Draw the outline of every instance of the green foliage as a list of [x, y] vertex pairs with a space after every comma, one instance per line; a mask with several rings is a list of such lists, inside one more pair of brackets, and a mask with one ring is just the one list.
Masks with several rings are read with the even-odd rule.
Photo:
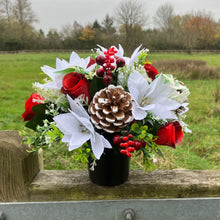
[[43, 126], [45, 118], [46, 119], [50, 121], [52, 121], [52, 116], [47, 114], [45, 114], [45, 112], [48, 108], [47, 104], [39, 104], [37, 105], [36, 105], [32, 107], [32, 111], [35, 113], [35, 117], [34, 117], [29, 121], [27, 122], [25, 126], [28, 128], [35, 130], [36, 130], [37, 126], [40, 125], [38, 126]]
[[90, 95], [91, 101], [96, 92], [106, 87], [106, 86], [103, 81], [103, 78], [101, 78], [94, 76], [92, 81], [90, 85], [90, 89], [89, 93], [90, 91]]

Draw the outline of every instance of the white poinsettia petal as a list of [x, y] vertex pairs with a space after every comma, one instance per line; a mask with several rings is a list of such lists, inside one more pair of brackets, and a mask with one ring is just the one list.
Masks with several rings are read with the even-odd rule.
[[92, 136], [92, 134], [87, 132], [80, 132], [80, 134], [78, 133], [79, 134], [74, 133], [76, 134], [72, 134], [71, 138], [68, 144], [69, 148], [69, 151], [71, 151], [76, 149], [80, 147], [89, 140]]
[[57, 71], [65, 69], [65, 66], [63, 61], [62, 61], [58, 58], [56, 58], [56, 69]]
[[61, 89], [63, 85], [63, 77], [67, 74], [61, 73], [57, 73], [55, 77], [55, 82], [57, 86], [57, 88]]
[[79, 131], [79, 127], [80, 123], [71, 113], [63, 113], [65, 114], [61, 114], [54, 117], [53, 119], [56, 123], [56, 125], [62, 133], [66, 134], [71, 135], [74, 133], [77, 133]]
[[59, 89], [57, 86], [56, 82], [54, 81], [46, 83], [45, 84], [35, 83], [35, 85], [37, 88], [44, 89]]
[[149, 85], [147, 81], [139, 72], [135, 71], [134, 71], [129, 75], [128, 82], [128, 88], [131, 95], [133, 99], [134, 99], [139, 103], [140, 103], [147, 93], [149, 89]]
[[135, 61], [136, 62], [138, 59], [138, 57], [143, 50], [139, 51], [139, 49], [140, 49], [142, 45], [140, 45], [140, 46], [136, 48], [134, 52], [132, 53], [129, 63], [129, 65], [133, 65]]
[[62, 142], [67, 143], [69, 143], [71, 139], [71, 136], [73, 135], [68, 134], [64, 134], [63, 139], [62, 137]]
[[119, 45], [119, 49], [116, 51], [118, 51], [115, 55], [119, 57], [123, 57], [124, 53], [124, 49], [122, 47], [120, 43]]
[[79, 63], [80, 58], [78, 54], [77, 53], [73, 51], [70, 56], [70, 60], [69, 61], [70, 65], [75, 65], [78, 61]]
[[95, 63], [93, 64], [88, 67], [85, 68], [87, 69], [84, 69], [88, 72], [91, 72], [96, 66], [98, 64]]
[[41, 67], [41, 70], [46, 74], [53, 80], [55, 79], [55, 74], [53, 73], [57, 70], [53, 68], [45, 65], [46, 66]]
[[134, 119], [138, 120], [142, 120], [143, 119], [147, 116], [147, 112], [142, 108], [139, 107], [139, 105], [135, 104], [135, 101], [132, 106], [132, 114], [134, 118]]
[[98, 44], [97, 45], [102, 51], [103, 52], [108, 50], [104, 47]]
[[98, 159], [100, 159], [101, 156], [104, 151], [104, 148], [111, 148], [111, 144], [101, 135], [96, 132], [95, 132], [92, 138], [91, 139], [91, 145], [94, 156]]
[[90, 117], [79, 101], [76, 99], [73, 100], [68, 94], [67, 96], [68, 100], [72, 111], [73, 112], [79, 116], [79, 117], [83, 117], [87, 119], [90, 119]]

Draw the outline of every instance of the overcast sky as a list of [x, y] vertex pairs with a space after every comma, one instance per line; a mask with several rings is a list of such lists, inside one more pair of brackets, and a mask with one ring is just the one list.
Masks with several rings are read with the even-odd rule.
[[[72, 24], [76, 20], [79, 24], [85, 25], [91, 23], [97, 19], [97, 20], [101, 22], [107, 13], [112, 16], [115, 8], [117, 7], [121, 0], [30, 0], [32, 4], [32, 9], [36, 14], [38, 18], [39, 22], [34, 26], [38, 29], [43, 29], [46, 33], [49, 29], [54, 28], [60, 30], [63, 25]], [[220, 17], [220, 0], [141, 0], [144, 4], [146, 13], [150, 18], [148, 27], [152, 27], [153, 23], [153, 17], [158, 7], [166, 3], [171, 3], [174, 8], [175, 14], [179, 14], [182, 15], [189, 12], [200, 10], [204, 10], [211, 13], [217, 22]]]

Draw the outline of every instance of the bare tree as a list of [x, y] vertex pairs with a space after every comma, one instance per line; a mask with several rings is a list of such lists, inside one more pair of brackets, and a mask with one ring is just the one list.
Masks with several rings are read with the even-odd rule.
[[127, 51], [133, 50], [133, 49], [137, 44], [135, 37], [136, 36], [137, 36], [136, 30], [137, 30], [136, 26], [143, 27], [147, 21], [143, 3], [141, 1], [135, 0], [124, 0], [120, 2], [118, 6], [115, 10], [115, 18], [117, 23], [120, 27], [121, 28], [119, 29], [124, 31], [125, 40], [125, 44], [127, 47]]
[[8, 22], [9, 28], [11, 25], [11, 2], [8, 0], [0, 0], [0, 10], [1, 14], [3, 14], [4, 18], [5, 16]]
[[22, 40], [24, 40], [26, 36], [26, 30], [29, 28], [27, 27], [31, 27], [34, 22], [37, 22], [37, 18], [31, 7], [31, 2], [28, 0], [16, 0], [15, 4], [13, 6], [13, 13], [16, 21], [18, 22], [21, 36]]
[[163, 31], [167, 31], [173, 27], [171, 27], [172, 23], [172, 20], [174, 16], [174, 9], [173, 5], [169, 3], [164, 3], [166, 4], [162, 5], [157, 9], [156, 14], [154, 18], [155, 24], [159, 26]]

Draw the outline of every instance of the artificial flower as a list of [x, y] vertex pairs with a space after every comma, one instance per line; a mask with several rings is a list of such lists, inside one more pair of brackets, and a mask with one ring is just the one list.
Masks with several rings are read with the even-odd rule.
[[144, 68], [146, 72], [148, 75], [148, 77], [152, 79], [153, 81], [155, 79], [156, 75], [160, 74], [159, 73], [155, 67], [148, 63], [147, 62], [144, 66]]
[[111, 148], [111, 144], [103, 136], [96, 132], [95, 131], [93, 126], [91, 122], [90, 121], [90, 117], [81, 104], [77, 100], [77, 99], [74, 100], [68, 96], [68, 99], [70, 104], [71, 110], [70, 109], [68, 113], [61, 114], [53, 118], [56, 123], [56, 125], [60, 131], [64, 134], [62, 141], [65, 143], [67, 143], [69, 147], [69, 151], [71, 151], [78, 148], [88, 141], [90, 140], [93, 153], [96, 158], [99, 159], [102, 154], [104, 150], [104, 148]]
[[32, 93], [30, 97], [26, 100], [25, 105], [25, 111], [22, 115], [22, 117], [24, 121], [28, 121], [32, 119], [35, 115], [33, 111], [32, 112], [32, 107], [36, 105], [41, 104], [43, 102], [44, 98], [42, 97], [37, 93]]
[[61, 71], [66, 69], [69, 68], [78, 67], [82, 68], [83, 71], [89, 74], [95, 67], [96, 65], [95, 63], [91, 65], [90, 65], [92, 61], [91, 62], [90, 57], [88, 57], [84, 59], [79, 57], [77, 53], [73, 52], [72, 51], [69, 62], [68, 62], [65, 60], [56, 59], [56, 69], [53, 68], [48, 66], [44, 66], [41, 68], [43, 72], [49, 76], [51, 80], [51, 81], [48, 82], [44, 84], [37, 83], [36, 86], [36, 87], [46, 89], [61, 89], [62, 85], [63, 77], [67, 74], [63, 73], [57, 73], [57, 71]]
[[169, 98], [174, 92], [173, 88], [166, 84], [162, 75], [158, 77], [149, 84], [147, 80], [137, 71], [133, 71], [129, 76], [128, 81], [128, 88], [134, 102], [133, 103], [132, 111], [133, 117], [137, 120], [142, 120], [147, 116], [147, 112], [151, 112], [154, 116], [159, 118], [165, 121], [168, 119], [178, 119], [174, 111], [180, 107], [181, 105], [177, 102]]
[[62, 85], [61, 91], [63, 94], [67, 94], [72, 98], [74, 99], [80, 96], [81, 97], [82, 97], [88, 104], [90, 100], [89, 95], [89, 83], [85, 77], [85, 75], [78, 73], [73, 72], [66, 74], [63, 78], [63, 83], [62, 81], [63, 87]]
[[183, 133], [182, 128], [179, 122], [177, 121], [170, 123], [163, 126], [158, 130], [157, 135], [158, 137], [155, 143], [159, 145], [165, 145], [170, 146], [174, 148], [176, 148], [176, 144], [177, 145], [182, 141], [183, 137]]

